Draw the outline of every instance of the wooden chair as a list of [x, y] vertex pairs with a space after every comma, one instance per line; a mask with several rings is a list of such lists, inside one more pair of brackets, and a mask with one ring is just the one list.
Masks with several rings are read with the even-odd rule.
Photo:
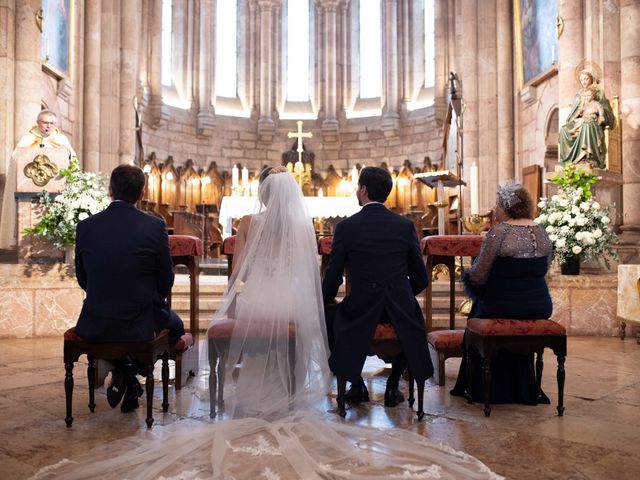
[[157, 359], [162, 359], [163, 412], [168, 412], [168, 391], [169, 371], [168, 366], [169, 344], [169, 337], [168, 330], [164, 330], [151, 341], [141, 342], [107, 342], [101, 343], [87, 342], [76, 334], [74, 327], [65, 332], [64, 337], [65, 392], [66, 406], [66, 416], [65, 420], [67, 427], [71, 427], [73, 422], [72, 411], [72, 400], [74, 383], [73, 376], [74, 364], [83, 353], [87, 356], [88, 364], [87, 373], [89, 389], [89, 408], [92, 414], [95, 410], [95, 403], [94, 392], [96, 375], [95, 370], [95, 360], [100, 359], [108, 361], [114, 361], [128, 358], [140, 362], [146, 370], [146, 407], [147, 411], [146, 420], [147, 427], [151, 428], [154, 421], [152, 413], [152, 408], [154, 385], [153, 366]]
[[236, 236], [232, 234], [232, 236], [225, 238], [222, 244], [222, 252], [227, 258], [227, 277], [230, 278], [232, 272], [233, 266], [233, 261], [235, 245]]
[[445, 386], [445, 363], [446, 359], [454, 357], [463, 357], [463, 342], [464, 330], [440, 330], [427, 333], [427, 340], [430, 354], [434, 367], [436, 367], [437, 376], [436, 380], [439, 386]]
[[[501, 350], [517, 353], [532, 354], [537, 353], [536, 368], [537, 387], [540, 392], [543, 367], [543, 350], [550, 347], [557, 357], [558, 365], [557, 369], [558, 399], [557, 411], [559, 416], [563, 416], [564, 410], [563, 399], [565, 376], [565, 370], [564, 365], [567, 352], [567, 340], [566, 329], [558, 323], [550, 320], [530, 320], [486, 319], [473, 318], [468, 320], [466, 329], [465, 342], [467, 376], [468, 382], [472, 382], [472, 363], [469, 359], [471, 349], [477, 350], [482, 360], [484, 399], [484, 412], [486, 417], [490, 416], [491, 410], [490, 404], [491, 398], [491, 360]], [[471, 404], [471, 397], [467, 399]]]
[[[216, 407], [221, 411], [224, 407], [224, 394], [225, 364], [228, 353], [230, 339], [235, 326], [235, 319], [225, 318], [213, 324], [209, 329], [207, 333], [208, 339], [208, 357], [210, 370], [209, 375], [210, 410], [210, 417], [215, 419], [216, 413]], [[270, 332], [265, 332], [254, 322], [251, 327], [246, 333], [246, 338], [253, 343], [259, 344], [261, 339], [264, 338], [266, 349], [271, 346], [267, 343], [271, 340]], [[290, 323], [288, 332], [289, 340], [289, 359], [292, 372], [294, 367], [296, 340], [295, 326]]]
[[[390, 363], [397, 355], [403, 351], [395, 330], [391, 324], [378, 324], [375, 332], [374, 337], [369, 349], [369, 355], [375, 355], [383, 359], [386, 363]], [[346, 390], [346, 379], [342, 378], [337, 378], [337, 400], [338, 406], [337, 413], [344, 418], [346, 415], [345, 398]], [[424, 381], [420, 382], [416, 381], [418, 389], [418, 407], [417, 414], [418, 420], [422, 420], [424, 416], [423, 404], [424, 392]], [[412, 408], [415, 402], [414, 393], [414, 380], [409, 367], [408, 372], [409, 395], [407, 399], [410, 407]]]

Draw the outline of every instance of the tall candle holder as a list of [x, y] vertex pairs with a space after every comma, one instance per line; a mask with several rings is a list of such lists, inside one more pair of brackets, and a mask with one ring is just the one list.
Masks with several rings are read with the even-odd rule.
[[466, 216], [462, 217], [463, 225], [468, 232], [474, 235], [479, 235], [486, 227], [489, 223], [489, 218], [474, 214], [475, 215]]

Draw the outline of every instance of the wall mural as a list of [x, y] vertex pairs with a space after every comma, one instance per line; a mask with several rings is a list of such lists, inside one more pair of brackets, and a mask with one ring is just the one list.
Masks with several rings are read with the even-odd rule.
[[59, 77], [67, 77], [69, 74], [69, 49], [70, 27], [70, 0], [42, 0], [42, 16], [41, 43], [40, 48], [43, 65], [54, 74]]

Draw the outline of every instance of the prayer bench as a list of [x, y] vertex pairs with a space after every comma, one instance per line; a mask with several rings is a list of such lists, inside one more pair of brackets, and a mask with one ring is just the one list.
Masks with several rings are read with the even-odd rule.
[[[464, 347], [466, 352], [465, 358], [468, 382], [472, 381], [472, 364], [469, 360], [471, 348], [477, 350], [482, 360], [482, 380], [484, 392], [484, 412], [486, 417], [490, 416], [491, 410], [490, 404], [491, 396], [491, 359], [501, 350], [506, 350], [510, 352], [528, 354], [537, 353], [536, 369], [537, 388], [540, 392], [543, 367], [543, 350], [550, 347], [557, 357], [558, 365], [557, 369], [558, 401], [557, 411], [559, 416], [563, 416], [564, 410], [563, 399], [565, 376], [565, 370], [564, 365], [567, 352], [567, 340], [566, 329], [558, 323], [551, 320], [521, 320], [472, 318], [468, 320], [467, 324]], [[467, 397], [468, 401], [472, 403], [471, 397]]]
[[[216, 407], [221, 410], [224, 408], [224, 396], [225, 364], [228, 354], [230, 339], [235, 328], [236, 320], [232, 318], [224, 318], [212, 324], [207, 333], [208, 339], [209, 381], [210, 405], [210, 418], [216, 418]], [[270, 348], [271, 330], [264, 330], [264, 326], [254, 322], [244, 335], [244, 339], [264, 339], [265, 348]], [[296, 333], [294, 324], [289, 324], [289, 353], [290, 369], [294, 369], [296, 339]]]
[[66, 416], [65, 420], [67, 427], [71, 427], [73, 422], [72, 411], [72, 399], [74, 383], [73, 376], [74, 364], [83, 353], [87, 356], [88, 364], [87, 373], [89, 389], [89, 408], [92, 414], [95, 410], [95, 403], [94, 392], [96, 376], [94, 360], [100, 359], [108, 361], [120, 360], [126, 358], [140, 362], [146, 368], [146, 404], [147, 410], [146, 421], [147, 427], [151, 428], [154, 421], [152, 410], [154, 383], [154, 364], [157, 359], [162, 359], [163, 412], [168, 412], [168, 395], [169, 370], [168, 365], [169, 351], [169, 330], [163, 330], [152, 340], [144, 342], [107, 342], [101, 343], [84, 341], [76, 332], [75, 327], [66, 331], [64, 335], [64, 351]]
[[[376, 355], [388, 363], [400, 353], [403, 351], [394, 328], [391, 324], [381, 323], [377, 325], [373, 339], [368, 352], [370, 356]], [[346, 379], [337, 378], [337, 396], [338, 408], [337, 413], [344, 418], [346, 415], [345, 400], [346, 388]], [[418, 407], [417, 414], [418, 420], [422, 420], [424, 416], [423, 404], [424, 392], [424, 382], [418, 382]], [[407, 369], [408, 375], [409, 394], [407, 400], [412, 409], [415, 401], [414, 392], [414, 380], [410, 368]]]
[[445, 360], [452, 357], [463, 357], [463, 344], [464, 330], [440, 330], [427, 333], [427, 340], [432, 363], [435, 367], [435, 380], [440, 387], [445, 385]]

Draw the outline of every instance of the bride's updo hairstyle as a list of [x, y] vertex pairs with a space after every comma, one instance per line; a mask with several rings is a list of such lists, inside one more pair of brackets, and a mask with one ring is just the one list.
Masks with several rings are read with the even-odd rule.
[[503, 186], [498, 186], [496, 204], [508, 215], [510, 219], [520, 219], [524, 218], [531, 219], [533, 216], [533, 202], [529, 194], [521, 183], [511, 181]]
[[271, 175], [277, 174], [288, 173], [287, 167], [282, 166], [278, 166], [270, 168], [264, 168], [260, 174], [259, 179], [259, 183], [258, 196], [261, 203], [266, 206], [268, 202], [270, 195], [270, 181], [265, 184], [265, 180]]

